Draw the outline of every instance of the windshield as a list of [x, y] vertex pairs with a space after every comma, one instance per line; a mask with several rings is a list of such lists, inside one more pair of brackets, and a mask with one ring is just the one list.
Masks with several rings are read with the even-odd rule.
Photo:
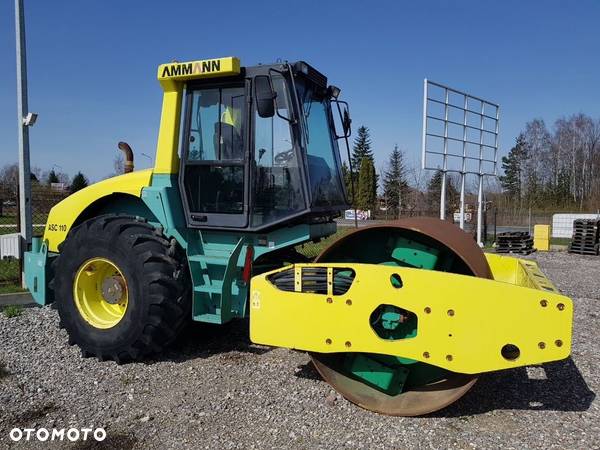
[[298, 94], [305, 120], [307, 145], [307, 157], [309, 177], [309, 184], [312, 195], [312, 207], [330, 207], [346, 204], [340, 170], [341, 165], [337, 143], [332, 134], [332, 129], [329, 100], [315, 92], [315, 86], [300, 79], [297, 84]]

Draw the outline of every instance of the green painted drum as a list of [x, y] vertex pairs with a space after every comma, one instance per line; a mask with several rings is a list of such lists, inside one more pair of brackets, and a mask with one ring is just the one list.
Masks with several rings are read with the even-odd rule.
[[[369, 410], [391, 415], [406, 416], [422, 415], [442, 408], [454, 402], [470, 389], [477, 379], [471, 375], [454, 373], [438, 367], [414, 360], [387, 355], [355, 353], [323, 354], [311, 353], [313, 363], [324, 379], [347, 399]], [[344, 236], [322, 252], [315, 262], [347, 262], [391, 265], [441, 271], [487, 278], [491, 278], [489, 267], [482, 252], [470, 236], [450, 223], [428, 218], [412, 218], [379, 226], [360, 228]], [[416, 315], [397, 306], [381, 304], [371, 315], [369, 319], [374, 332], [383, 339], [408, 339], [416, 335], [418, 327]], [[402, 279], [391, 280], [393, 286], [402, 289]]]

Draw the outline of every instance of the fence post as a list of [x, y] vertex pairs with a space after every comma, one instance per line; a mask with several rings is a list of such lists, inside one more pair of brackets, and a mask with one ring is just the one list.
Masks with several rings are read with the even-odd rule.
[[494, 242], [498, 241], [497, 240], [497, 207], [494, 207]]
[[483, 211], [483, 237], [482, 241], [484, 245], [487, 241], [488, 233], [487, 211], [487, 207], [485, 207]]

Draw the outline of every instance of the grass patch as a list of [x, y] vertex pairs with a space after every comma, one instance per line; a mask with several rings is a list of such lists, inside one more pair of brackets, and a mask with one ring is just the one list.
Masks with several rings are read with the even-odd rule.
[[[16, 225], [12, 224], [15, 226], [7, 227], [0, 227], [0, 235], [19, 233], [19, 230]], [[43, 235], [45, 227], [45, 225], [39, 225], [37, 226], [33, 226], [33, 235], [34, 237]]]
[[6, 284], [1, 284], [0, 287], [0, 294], [8, 294], [24, 292], [27, 290], [23, 289], [19, 284], [15, 283], [8, 283]]
[[351, 227], [345, 227], [343, 228], [339, 228], [336, 233], [316, 243], [310, 242], [296, 246], [296, 250], [300, 253], [308, 258], [313, 259], [321, 253], [321, 251], [330, 245], [335, 241], [355, 228]]
[[[0, 235], [19, 233], [19, 229], [17, 224], [18, 220], [16, 216], [0, 216]], [[45, 213], [41, 214], [34, 214], [32, 219], [33, 221], [33, 232], [34, 236], [43, 235], [44, 230], [48, 215]]]
[[9, 306], [8, 306], [3, 309], [3, 313], [7, 318], [11, 318], [20, 316], [23, 312], [23, 308], [21, 306], [15, 305], [11, 305]]
[[0, 235], [14, 234], [18, 232], [18, 229], [16, 228], [1, 227], [0, 230]]
[[14, 216], [0, 216], [0, 235], [16, 233], [19, 231], [17, 225], [17, 218]]
[[553, 245], [569, 245], [571, 242], [571, 238], [551, 238], [550, 240], [550, 244]]
[[[0, 225], [14, 225], [15, 227], [18, 220], [17, 216], [13, 215], [7, 215], [3, 216], [0, 216]], [[34, 223], [37, 224], [45, 223], [47, 221], [48, 213], [37, 213], [36, 214], [34, 210], [32, 217]]]
[[12, 215], [8, 215], [4, 216], [0, 216], [0, 225], [11, 224], [16, 224], [17, 220], [17, 217]]
[[19, 271], [20, 269], [18, 260], [14, 258], [8, 258], [0, 260], [0, 284], [3, 284], [3, 282], [7, 282], [17, 280], [19, 279]]

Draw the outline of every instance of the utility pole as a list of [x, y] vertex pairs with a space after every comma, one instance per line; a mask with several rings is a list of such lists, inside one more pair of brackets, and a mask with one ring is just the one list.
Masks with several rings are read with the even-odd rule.
[[16, 52], [17, 96], [18, 139], [19, 151], [19, 193], [20, 205], [19, 212], [22, 252], [30, 249], [32, 234], [31, 195], [30, 159], [29, 136], [29, 126], [34, 125], [37, 115], [28, 112], [27, 76], [26, 53], [25, 24], [23, 6], [23, 0], [15, 0], [15, 18]]

